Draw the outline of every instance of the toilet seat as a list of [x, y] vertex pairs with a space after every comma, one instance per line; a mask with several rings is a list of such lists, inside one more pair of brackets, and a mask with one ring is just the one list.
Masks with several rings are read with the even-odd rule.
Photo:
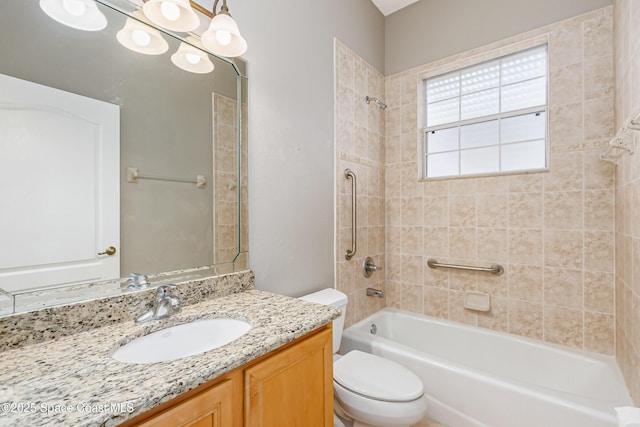
[[344, 389], [368, 399], [384, 402], [411, 402], [421, 397], [425, 391], [420, 379], [405, 367], [397, 363], [378, 356], [354, 350], [334, 361], [334, 382]]

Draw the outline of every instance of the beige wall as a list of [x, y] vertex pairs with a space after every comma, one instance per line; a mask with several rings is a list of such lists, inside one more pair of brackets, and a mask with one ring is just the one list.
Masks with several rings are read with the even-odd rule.
[[[611, 355], [614, 351], [614, 223], [613, 166], [597, 158], [613, 132], [612, 7], [607, 7], [485, 46], [387, 77], [385, 101], [390, 105], [386, 115], [386, 253], [387, 305]], [[422, 139], [417, 108], [422, 78], [438, 74], [545, 42], [549, 43], [549, 134], [550, 172], [495, 177], [418, 181], [418, 146]], [[506, 268], [503, 276], [496, 276], [479, 273], [429, 269], [425, 261], [432, 257], [438, 261], [487, 266], [498, 262]], [[462, 308], [465, 290], [475, 290], [492, 294], [491, 313], [478, 313]]]
[[[616, 352], [618, 361], [626, 380], [635, 404], [640, 406], [640, 226], [640, 159], [637, 154], [631, 155], [625, 154], [619, 159], [616, 174]], [[633, 112], [640, 108], [640, 2], [636, 0], [616, 0], [614, 4], [615, 44], [616, 130], [620, 129]], [[634, 132], [636, 145], [640, 139], [638, 132]]]
[[[384, 266], [385, 258], [384, 177], [384, 112], [374, 103], [366, 104], [365, 96], [382, 98], [385, 92], [383, 75], [340, 41], [335, 41], [336, 84], [335, 88], [336, 158], [336, 263], [336, 288], [346, 293], [349, 300], [346, 321], [347, 326], [366, 317], [384, 306], [384, 300], [366, 296], [367, 286], [385, 291], [384, 269], [365, 279], [363, 272], [364, 257], [371, 256], [376, 265]], [[345, 178], [344, 173], [347, 168], [355, 172], [357, 181], [357, 253], [351, 260], [346, 261], [345, 252], [352, 247], [352, 181]]]
[[421, 0], [385, 18], [385, 74], [389, 75], [491, 43], [602, 7], [612, 4], [612, 0], [487, 0], [479, 1], [457, 0]]
[[294, 296], [333, 286], [335, 262], [334, 233], [334, 172], [335, 168], [334, 125], [334, 36], [347, 43], [377, 69], [382, 71], [384, 64], [384, 17], [369, 0], [334, 0], [319, 2], [288, 0], [275, 3], [261, 0], [245, 0], [229, 3], [230, 11], [238, 23], [250, 47], [244, 58], [248, 60], [249, 84], [249, 189], [250, 267], [255, 270], [257, 288]]

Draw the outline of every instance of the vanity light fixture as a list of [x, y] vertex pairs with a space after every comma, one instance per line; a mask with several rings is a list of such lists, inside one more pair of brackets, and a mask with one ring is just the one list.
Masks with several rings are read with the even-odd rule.
[[213, 71], [214, 66], [205, 52], [192, 46], [191, 44], [197, 44], [197, 40], [192, 37], [187, 37], [187, 43], [181, 42], [181, 43], [178, 49], [171, 57], [173, 64], [182, 69], [189, 72], [201, 74], [205, 74]]
[[219, 0], [214, 1], [212, 19], [208, 30], [203, 33], [201, 37], [202, 43], [205, 48], [215, 54], [227, 57], [235, 57], [244, 54], [247, 50], [247, 43], [240, 33], [238, 25], [229, 13], [226, 0], [224, 0], [219, 12], [216, 11]]
[[40, 0], [39, 4], [42, 10], [51, 18], [64, 25], [77, 29], [87, 31], [99, 31], [105, 28], [107, 24], [107, 20], [103, 13], [98, 9], [94, 0]]
[[201, 36], [202, 44], [205, 49], [219, 56], [234, 57], [244, 54], [247, 49], [247, 43], [240, 33], [238, 25], [229, 13], [226, 0], [222, 0], [222, 5], [217, 13], [219, 0], [215, 0], [211, 12], [192, 0], [143, 0], [144, 4], [142, 9], [146, 17], [155, 24], [169, 30], [184, 32], [192, 31], [198, 28], [200, 23], [194, 9], [211, 19], [209, 27]]
[[[151, 55], [157, 55], [165, 53], [168, 49], [168, 44], [157, 29], [145, 24], [134, 18], [128, 17], [123, 28], [116, 34], [117, 40], [124, 46], [133, 51], [144, 54]], [[141, 12], [134, 12], [134, 16], [139, 19], [143, 18]]]
[[181, 32], [186, 32], [194, 30], [198, 28], [200, 24], [200, 20], [190, 4], [189, 0], [147, 0], [143, 6], [143, 11], [146, 17], [153, 23], [169, 30]]

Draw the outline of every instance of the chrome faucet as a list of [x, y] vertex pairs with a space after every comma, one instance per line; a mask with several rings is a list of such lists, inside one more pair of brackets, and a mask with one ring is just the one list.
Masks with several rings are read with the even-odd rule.
[[180, 303], [181, 305], [180, 299], [176, 296], [172, 296], [168, 294], [169, 290], [177, 288], [176, 284], [169, 284], [165, 285], [162, 285], [157, 288], [156, 293], [155, 305], [149, 310], [136, 319], [136, 324], [143, 324], [151, 321], [158, 320], [170, 317], [172, 314], [179, 313], [181, 310]]
[[130, 290], [146, 289], [150, 285], [149, 281], [148, 276], [138, 273], [131, 273], [129, 277], [126, 282], [121, 287]]

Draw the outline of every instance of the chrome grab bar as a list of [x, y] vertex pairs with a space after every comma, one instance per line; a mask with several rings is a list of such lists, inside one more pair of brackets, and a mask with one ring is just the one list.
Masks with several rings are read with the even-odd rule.
[[356, 176], [354, 172], [350, 169], [346, 169], [344, 173], [345, 177], [352, 180], [352, 248], [347, 250], [345, 256], [346, 260], [351, 260], [356, 253], [357, 247], [357, 222], [356, 218], [357, 212], [357, 202], [356, 198], [357, 192], [357, 187]]
[[450, 264], [438, 263], [438, 261], [434, 259], [428, 259], [427, 263], [430, 268], [446, 268], [468, 270], [475, 271], [488, 272], [497, 275], [501, 275], [505, 272], [502, 266], [498, 264], [494, 264], [490, 267], [482, 267], [470, 266], [454, 264]]

